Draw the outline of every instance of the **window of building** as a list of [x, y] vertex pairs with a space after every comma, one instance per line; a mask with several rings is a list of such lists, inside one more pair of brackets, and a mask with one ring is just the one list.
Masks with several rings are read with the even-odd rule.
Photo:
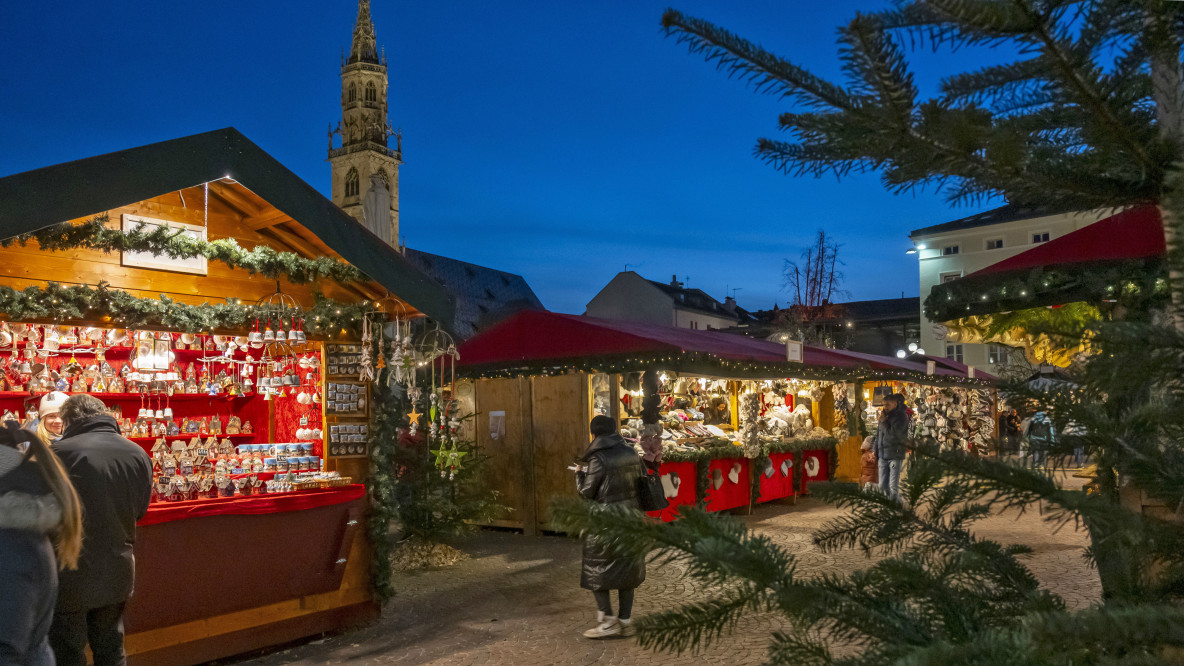
[[351, 83], [347, 89], [347, 102], [354, 102], [357, 97], [357, 90], [355, 84]]
[[690, 328], [693, 329], [698, 329], [698, 322], [694, 320], [693, 320], [691, 321], [690, 322]]
[[1050, 236], [1049, 232], [1040, 232], [1032, 234], [1032, 244], [1047, 242], [1050, 240]]
[[345, 182], [345, 197], [359, 196], [360, 185], [359, 176], [356, 168], [351, 168], [346, 177]]
[[959, 245], [953, 245], [951, 246], [945, 246], [942, 251], [943, 256], [946, 256], [959, 254]]
[[963, 362], [963, 344], [946, 344], [946, 358], [960, 363]]
[[944, 273], [940, 275], [940, 283], [943, 284], [951, 282], [958, 279], [962, 277], [962, 272], [951, 272], [949, 273]]
[[372, 102], [377, 100], [376, 88], [374, 82], [368, 82], [366, 86], [365, 95], [365, 101]]
[[1003, 239], [988, 239], [986, 242], [986, 249], [989, 250], [1000, 249], [1004, 246]]
[[988, 345], [988, 364], [1000, 364], [1006, 362], [1010, 349], [1007, 347], [999, 345]]

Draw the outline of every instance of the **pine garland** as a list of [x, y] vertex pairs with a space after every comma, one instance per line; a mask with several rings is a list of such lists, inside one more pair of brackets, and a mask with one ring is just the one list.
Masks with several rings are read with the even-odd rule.
[[273, 279], [282, 275], [295, 285], [325, 280], [341, 283], [365, 281], [370, 279], [355, 267], [337, 259], [323, 256], [311, 259], [289, 252], [281, 252], [262, 244], [250, 250], [240, 247], [234, 238], [206, 240], [191, 237], [184, 230], [158, 226], [150, 228], [142, 222], [129, 232], [108, 228], [109, 216], [102, 214], [83, 224], [61, 223], [35, 231], [0, 240], [0, 247], [10, 247], [14, 242], [24, 246], [31, 240], [36, 240], [41, 249], [51, 252], [82, 248], [106, 252], [148, 252], [176, 259], [204, 257], [208, 260], [219, 261], [232, 268], [246, 269], [251, 275], [257, 274]]
[[395, 595], [391, 580], [391, 558], [392, 547], [388, 529], [398, 513], [396, 463], [398, 440], [398, 427], [404, 416], [405, 409], [404, 402], [389, 386], [388, 381], [391, 365], [378, 369], [377, 379], [372, 385], [373, 414], [369, 429], [370, 474], [366, 482], [370, 510], [367, 516], [367, 530], [372, 551], [371, 572], [371, 583], [374, 595], [381, 604]]
[[305, 331], [312, 335], [335, 335], [342, 331], [357, 335], [365, 308], [361, 305], [338, 302], [315, 293], [315, 305], [309, 310], [270, 310], [257, 304], [244, 305], [235, 298], [222, 303], [206, 303], [195, 305], [178, 302], [162, 294], [156, 299], [138, 297], [122, 290], [110, 288], [107, 282], [100, 282], [95, 288], [86, 285], [66, 286], [49, 281], [44, 288], [33, 286], [22, 290], [0, 285], [0, 311], [9, 321], [48, 320], [64, 323], [75, 321], [96, 322], [107, 316], [117, 326], [129, 328], [160, 327], [188, 333], [211, 332], [215, 330], [248, 330], [259, 316], [272, 315], [287, 323], [293, 317], [305, 320]]

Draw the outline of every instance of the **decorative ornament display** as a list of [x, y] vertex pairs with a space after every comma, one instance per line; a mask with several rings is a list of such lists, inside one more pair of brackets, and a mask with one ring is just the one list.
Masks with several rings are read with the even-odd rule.
[[361, 356], [359, 364], [359, 380], [365, 382], [373, 381], [375, 377], [374, 374], [375, 370], [373, 356], [373, 337], [372, 328], [369, 315], [363, 317], [362, 323], [361, 350]]
[[760, 455], [761, 444], [759, 438], [759, 416], [761, 404], [761, 393], [746, 393], [741, 397], [740, 414], [741, 433], [740, 438], [745, 457], [754, 458]]

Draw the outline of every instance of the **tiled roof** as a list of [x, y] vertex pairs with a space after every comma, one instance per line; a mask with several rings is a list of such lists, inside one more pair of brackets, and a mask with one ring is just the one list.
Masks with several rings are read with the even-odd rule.
[[741, 320], [746, 318], [746, 312], [739, 308], [731, 312], [721, 303], [702, 290], [679, 287], [673, 285], [652, 280], [646, 280], [672, 298], [676, 307], [708, 313], [716, 316]]
[[1010, 204], [952, 221], [915, 230], [910, 233], [910, 237], [923, 236], [978, 227], [988, 226], [1021, 220], [1075, 212], [1077, 209], [1043, 208], [1032, 208], [1015, 206]]
[[437, 281], [455, 297], [456, 311], [453, 322], [453, 329], [461, 339], [468, 338], [510, 314], [522, 310], [546, 310], [523, 277], [518, 275], [434, 254], [408, 248], [403, 253], [408, 262]]

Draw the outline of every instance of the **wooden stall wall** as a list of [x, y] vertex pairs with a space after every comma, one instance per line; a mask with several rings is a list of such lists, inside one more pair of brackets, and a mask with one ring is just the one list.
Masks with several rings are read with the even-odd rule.
[[[499, 493], [498, 502], [511, 508], [511, 512], [490, 522], [493, 526], [523, 528], [530, 534], [535, 527], [534, 468], [530, 463], [531, 459], [530, 379], [524, 378], [511, 379], [481, 379], [476, 381], [474, 408], [476, 415], [476, 443], [488, 458], [483, 475], [489, 488]], [[491, 417], [496, 412], [504, 413], [504, 431], [494, 438], [491, 432]]]
[[535, 377], [531, 379], [531, 411], [533, 426], [533, 463], [535, 494], [535, 514], [538, 528], [551, 530], [549, 506], [551, 499], [576, 495], [574, 473], [567, 468], [581, 456], [590, 441], [588, 407], [588, 376], [582, 373], [549, 377]]
[[[47, 253], [32, 240], [25, 247], [18, 244], [0, 250], [0, 283], [19, 289], [31, 286], [43, 286], [47, 280], [70, 284], [94, 285], [101, 281], [139, 296], [155, 298], [162, 293], [186, 303], [221, 302], [227, 298], [238, 298], [245, 302], [257, 301], [276, 292], [277, 281], [229, 267], [218, 261], [209, 261], [206, 276], [121, 265], [121, 254], [79, 249]], [[207, 225], [207, 239], [233, 238], [246, 248], [263, 245], [309, 257], [334, 254], [310, 233], [248, 192], [241, 196], [237, 208], [212, 194], [208, 215], [204, 212], [202, 188], [194, 187], [107, 211], [110, 228], [119, 228], [124, 213], [196, 225]], [[328, 281], [314, 285], [328, 297], [354, 302], [376, 297], [372, 284], [343, 286]], [[284, 293], [292, 295], [304, 306], [312, 306], [313, 285], [294, 285], [281, 278], [280, 285]], [[222, 197], [233, 196], [228, 185], [219, 188]], [[88, 221], [90, 216], [75, 221]]]

